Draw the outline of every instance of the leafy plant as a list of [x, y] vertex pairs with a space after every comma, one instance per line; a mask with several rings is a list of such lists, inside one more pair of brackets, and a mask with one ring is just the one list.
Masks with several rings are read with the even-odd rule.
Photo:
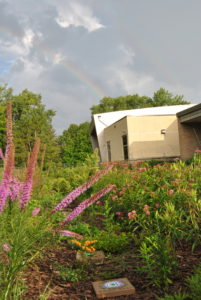
[[140, 248], [140, 256], [143, 260], [144, 266], [138, 271], [142, 272], [146, 272], [147, 276], [152, 282], [154, 284], [162, 288], [166, 289], [171, 282], [170, 276], [172, 272], [176, 265], [176, 262], [174, 258], [171, 254], [171, 250], [170, 246], [169, 241], [166, 237], [157, 235], [158, 234], [153, 234], [150, 236], [145, 238]]
[[190, 287], [191, 293], [190, 293], [191, 295], [193, 300], [199, 300], [201, 295], [201, 265], [199, 265], [199, 266], [195, 271], [193, 275], [191, 277], [187, 278], [187, 282], [189, 289]]
[[126, 249], [129, 245], [129, 239], [126, 233], [121, 233], [117, 234], [113, 232], [101, 231], [96, 235], [95, 236], [96, 241], [97, 239], [96, 248], [99, 249], [100, 249], [106, 252], [116, 253], [120, 253]]
[[73, 269], [67, 266], [68, 267], [61, 265], [58, 264], [53, 267], [59, 272], [59, 276], [63, 279], [61, 280], [72, 282], [77, 282], [86, 278], [86, 276], [85, 272], [83, 268], [77, 268]]

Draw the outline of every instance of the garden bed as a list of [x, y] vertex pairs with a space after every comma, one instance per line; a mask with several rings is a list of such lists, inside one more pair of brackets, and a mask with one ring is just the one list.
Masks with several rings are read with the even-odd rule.
[[[28, 268], [23, 277], [27, 287], [25, 294], [23, 299], [38, 299], [41, 294], [46, 290], [47, 295], [49, 292], [48, 300], [64, 299], [79, 300], [93, 300], [97, 299], [91, 283], [97, 280], [103, 280], [123, 277], [127, 277], [136, 289], [136, 295], [114, 297], [109, 299], [138, 299], [149, 300], [164, 296], [166, 294], [174, 294], [180, 292], [189, 292], [185, 280], [193, 271], [201, 261], [201, 247], [199, 247], [192, 253], [191, 248], [186, 244], [182, 244], [177, 250], [178, 271], [172, 279], [174, 283], [169, 286], [168, 290], [164, 291], [160, 288], [153, 286], [144, 274], [140, 274], [135, 270], [143, 265], [137, 254], [137, 249], [125, 252], [120, 255], [111, 255], [106, 259], [102, 265], [81, 265], [76, 262], [76, 250], [69, 249], [68, 245], [64, 245], [57, 249], [50, 249], [46, 250], [43, 256]], [[70, 280], [64, 279], [66, 273]], [[78, 276], [84, 277], [79, 280]], [[71, 271], [65, 271], [67, 269]]]

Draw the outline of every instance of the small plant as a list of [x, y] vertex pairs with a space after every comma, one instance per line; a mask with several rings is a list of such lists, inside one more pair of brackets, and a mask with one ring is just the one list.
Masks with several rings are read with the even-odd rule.
[[187, 279], [187, 283], [191, 291], [191, 295], [193, 300], [200, 300], [201, 296], [201, 263], [198, 268], [197, 268], [192, 276]]
[[172, 272], [176, 265], [176, 263], [171, 254], [170, 244], [168, 239], [159, 235], [154, 234], [144, 239], [146, 240], [142, 242], [140, 249], [140, 256], [143, 260], [144, 266], [137, 271], [145, 272], [154, 285], [159, 286], [162, 288], [166, 289], [171, 282], [170, 276]]
[[81, 280], [85, 279], [86, 275], [83, 269], [81, 268], [77, 268], [73, 269], [70, 267], [66, 267], [62, 265], [55, 265], [55, 270], [59, 272], [59, 276], [60, 276], [62, 280], [72, 282], [77, 282]]
[[97, 246], [96, 244], [97, 249], [100, 249], [106, 252], [115, 253], [120, 253], [126, 249], [128, 247], [129, 243], [129, 239], [127, 234], [125, 233], [121, 233], [117, 234], [113, 232], [101, 231], [100, 233], [95, 236], [98, 241], [97, 242]]

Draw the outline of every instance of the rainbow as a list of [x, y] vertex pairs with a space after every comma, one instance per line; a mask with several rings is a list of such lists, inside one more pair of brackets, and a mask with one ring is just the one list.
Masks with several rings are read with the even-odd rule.
[[[65, 59], [62, 60], [57, 63], [62, 66], [66, 70], [74, 76], [81, 82], [85, 84], [98, 98], [102, 98], [106, 96], [107, 94], [92, 78], [82, 71], [80, 67], [78, 67], [75, 63], [68, 61]], [[40, 53], [41, 53], [51, 61], [54, 61], [55, 57], [55, 52], [49, 48], [44, 46], [45, 45], [34, 45], [34, 49]], [[4, 26], [0, 26], [0, 30], [3, 34], [11, 36], [12, 38], [17, 36], [18, 35], [16, 30], [11, 30], [11, 29]]]

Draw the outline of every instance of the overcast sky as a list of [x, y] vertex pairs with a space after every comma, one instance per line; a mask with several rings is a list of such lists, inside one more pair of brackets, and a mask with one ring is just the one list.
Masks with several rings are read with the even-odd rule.
[[201, 0], [75, 0], [0, 0], [0, 85], [6, 83], [14, 89], [14, 93], [18, 93], [27, 87], [30, 91], [42, 94], [42, 101], [47, 107], [57, 111], [54, 121], [54, 127], [59, 134], [72, 123], [79, 123], [90, 120], [90, 107], [98, 102], [105, 96], [113, 97], [130, 94], [137, 94], [152, 96], [157, 89], [164, 87], [174, 94], [182, 94], [193, 103], [200, 103], [201, 95]]

